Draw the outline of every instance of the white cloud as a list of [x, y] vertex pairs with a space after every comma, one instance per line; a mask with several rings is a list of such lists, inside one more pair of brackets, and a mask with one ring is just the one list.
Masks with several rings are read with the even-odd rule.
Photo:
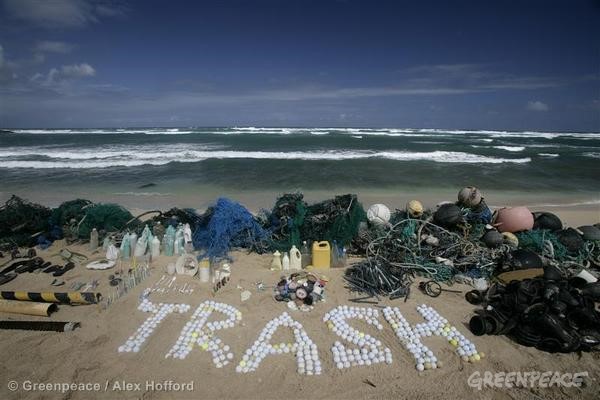
[[549, 110], [549, 106], [545, 103], [542, 102], [538, 100], [534, 101], [529, 101], [527, 104], [527, 109], [533, 111], [541, 112], [545, 112]]
[[94, 68], [90, 65], [86, 63], [75, 65], [66, 65], [61, 67], [61, 72], [64, 77], [83, 77], [94, 76], [96, 72]]
[[95, 76], [96, 72], [92, 66], [86, 63], [80, 63], [82, 64], [64, 65], [59, 68], [53, 68], [45, 75], [38, 72], [31, 76], [30, 81], [31, 82], [39, 84], [43, 86], [52, 87], [75, 79]]
[[6, 11], [9, 15], [15, 19], [30, 23], [37, 26], [48, 28], [78, 28], [83, 27], [89, 24], [98, 22], [99, 17], [109, 17], [123, 15], [125, 11], [124, 7], [119, 5], [100, 0], [2, 0]]
[[58, 41], [41, 41], [36, 44], [34, 49], [36, 52], [45, 53], [50, 53], [65, 54], [71, 52], [73, 46], [67, 43]]

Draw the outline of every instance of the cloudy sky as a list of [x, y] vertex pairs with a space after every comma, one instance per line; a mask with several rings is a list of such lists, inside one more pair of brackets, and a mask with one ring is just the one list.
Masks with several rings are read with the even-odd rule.
[[557, 1], [504, 1], [252, 0], [155, 1], [79, 0], [0, 0], [0, 127], [241, 126], [334, 126], [423, 127], [481, 129], [600, 131], [600, 1], [587, 0]]

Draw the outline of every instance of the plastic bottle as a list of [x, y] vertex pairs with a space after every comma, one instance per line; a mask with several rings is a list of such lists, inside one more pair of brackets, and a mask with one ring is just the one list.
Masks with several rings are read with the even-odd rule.
[[210, 263], [208, 259], [204, 259], [199, 262], [199, 273], [200, 281], [204, 283], [208, 283], [210, 280]]
[[152, 259], [154, 259], [158, 258], [160, 254], [160, 250], [161, 244], [159, 239], [155, 236], [152, 240], [151, 245], [151, 253]]
[[164, 244], [164, 251], [165, 255], [169, 256], [173, 256], [174, 247], [175, 235], [175, 230], [173, 226], [169, 226], [166, 231], [165, 235]]
[[282, 269], [282, 265], [279, 251], [275, 251], [273, 254], [273, 259], [271, 263], [271, 270], [280, 270]]
[[301, 250], [301, 265], [302, 269], [304, 269], [309, 265], [311, 265], [311, 252], [308, 245], [307, 246], [307, 241], [303, 241], [303, 244]]
[[137, 244], [138, 237], [136, 233], [134, 232], [135, 233], [131, 233], [129, 237], [130, 245], [130, 255], [135, 255], [133, 254], [136, 248]]
[[286, 271], [290, 269], [290, 259], [287, 252], [284, 252], [283, 258], [282, 261], [282, 269]]
[[130, 236], [127, 232], [123, 237], [122, 240], [120, 247], [120, 254], [122, 259], [124, 260], [128, 260], [130, 256]]
[[177, 229], [175, 234], [174, 249], [174, 251], [173, 249], [175, 255], [179, 255], [182, 254], [183, 244], [184, 239], [183, 230], [183, 226], [180, 224]]
[[301, 252], [297, 249], [295, 245], [293, 245], [290, 251], [290, 269], [295, 270], [300, 270], [302, 267], [302, 256]]
[[135, 257], [142, 257], [150, 247], [152, 239], [151, 236], [152, 236], [149, 228], [146, 224], [141, 236], [138, 239], [134, 252]]
[[96, 228], [93, 228], [91, 233], [90, 234], [90, 251], [95, 251], [98, 247], [99, 238], [98, 237], [98, 232]]
[[338, 250], [337, 241], [333, 240], [331, 245], [330, 265], [334, 268], [338, 266]]
[[183, 248], [186, 253], [192, 253], [194, 249], [193, 247], [192, 238], [192, 234], [190, 224], [186, 223], [183, 230], [184, 244]]
[[161, 224], [160, 220], [153, 228], [153, 232], [154, 236], [158, 237], [159, 241], [161, 241], [162, 242], [164, 237], [165, 231], [165, 227]]

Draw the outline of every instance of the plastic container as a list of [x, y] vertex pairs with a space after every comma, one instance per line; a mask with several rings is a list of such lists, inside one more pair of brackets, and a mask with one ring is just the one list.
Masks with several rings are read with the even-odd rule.
[[284, 254], [282, 260], [282, 269], [286, 271], [290, 269], [290, 259], [287, 252], [284, 252]]
[[138, 237], [136, 233], [134, 232], [135, 233], [131, 233], [129, 237], [130, 247], [130, 255], [133, 256], [136, 248], [137, 244]]
[[90, 251], [94, 251], [98, 248], [99, 240], [98, 236], [98, 232], [96, 228], [93, 228], [92, 232], [90, 234]]
[[281, 270], [282, 268], [281, 260], [279, 251], [275, 251], [273, 254], [273, 259], [271, 263], [271, 270]]
[[313, 242], [312, 249], [312, 264], [313, 268], [329, 269], [331, 265], [331, 250], [329, 242], [325, 241], [318, 242]]
[[159, 239], [155, 236], [152, 240], [151, 247], [151, 253], [152, 259], [156, 259], [158, 258], [160, 254], [160, 250], [161, 244]]
[[158, 237], [159, 240], [162, 241], [165, 234], [165, 229], [163, 225], [162, 225], [160, 221], [159, 220], [155, 226], [154, 225], [153, 232], [154, 236]]
[[302, 256], [301, 252], [297, 249], [295, 245], [293, 245], [290, 251], [289, 260], [290, 258], [290, 269], [295, 270], [300, 270], [302, 267]]
[[130, 244], [130, 235], [126, 233], [123, 237], [122, 240], [120, 247], [120, 253], [122, 260], [128, 260], [130, 257], [130, 249], [131, 251]]
[[210, 280], [210, 264], [208, 260], [205, 259], [200, 261], [199, 266], [199, 273], [200, 281], [203, 283], [208, 283]]
[[303, 244], [301, 250], [301, 268], [304, 269], [309, 265], [311, 265], [312, 259], [312, 255], [309, 246], [308, 246], [306, 241], [303, 241]]

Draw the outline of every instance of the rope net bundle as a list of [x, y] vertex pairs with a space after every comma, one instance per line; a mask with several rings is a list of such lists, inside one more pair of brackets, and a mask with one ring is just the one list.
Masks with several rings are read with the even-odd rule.
[[203, 251], [198, 258], [207, 258], [211, 260], [228, 259], [228, 253], [233, 248], [247, 248], [260, 254], [266, 251], [266, 243], [270, 233], [264, 229], [247, 209], [238, 203], [226, 198], [219, 198], [214, 206], [210, 207], [204, 215], [205, 224], [198, 225], [194, 231], [192, 240], [195, 249]]

